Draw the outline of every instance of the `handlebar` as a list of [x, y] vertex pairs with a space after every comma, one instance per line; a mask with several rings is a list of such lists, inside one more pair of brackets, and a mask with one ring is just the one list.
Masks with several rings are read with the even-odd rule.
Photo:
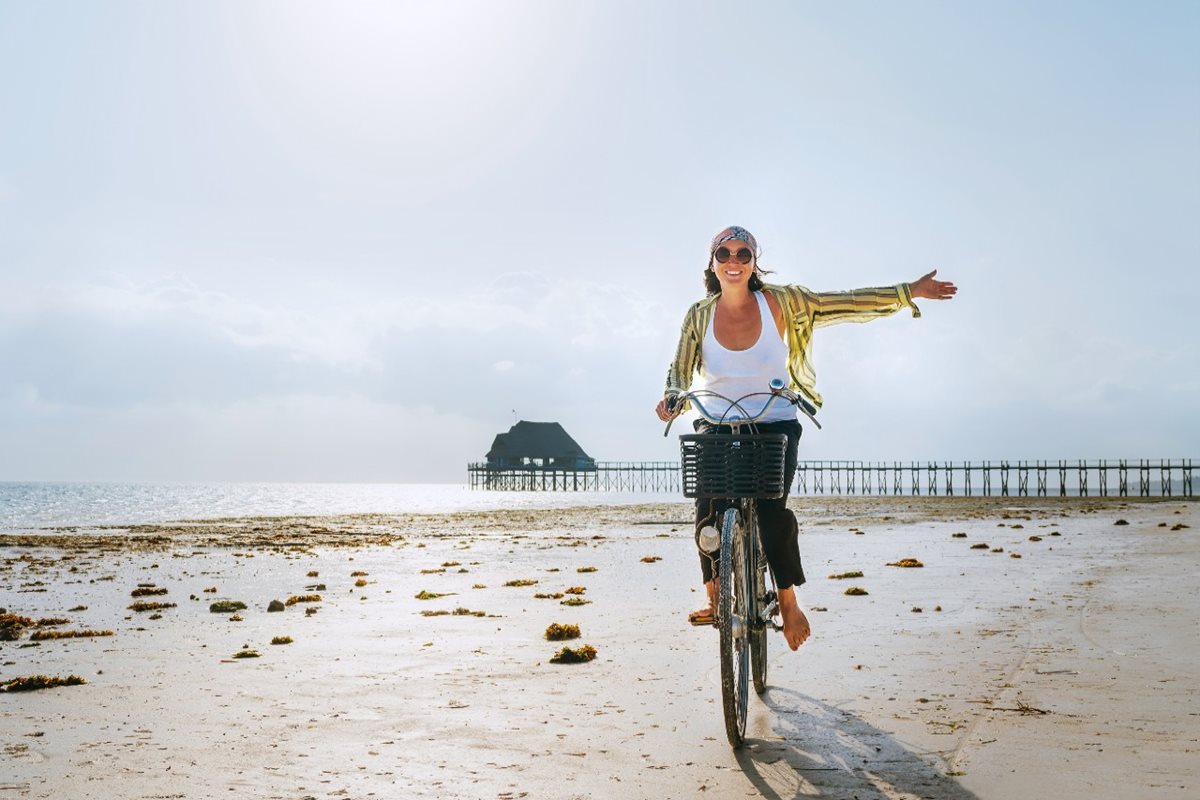
[[[715, 424], [728, 424], [736, 426], [755, 423], [765, 415], [775, 402], [781, 398], [795, 406], [820, 430], [822, 426], [815, 418], [816, 408], [798, 393], [786, 388], [782, 380], [777, 378], [770, 381], [769, 391], [751, 393], [733, 400], [713, 391], [701, 390], [670, 394], [667, 399], [667, 411], [673, 414], [682, 403], [690, 400], [694, 403], [702, 417]], [[723, 416], [719, 418], [709, 413], [701, 401], [700, 397], [716, 398], [726, 401], [730, 407]], [[769, 398], [757, 414], [749, 415], [740, 402], [749, 398], [769, 395]], [[671, 417], [664, 432], [664, 437], [668, 435], [676, 416]], [[730, 416], [730, 411], [735, 409], [741, 413]]]

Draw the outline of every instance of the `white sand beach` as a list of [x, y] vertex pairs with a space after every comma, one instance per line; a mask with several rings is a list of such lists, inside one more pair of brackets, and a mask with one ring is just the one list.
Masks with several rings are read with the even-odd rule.
[[[0, 798], [597, 798], [752, 797], [779, 798], [1191, 798], [1200, 794], [1200, 635], [1197, 504], [1179, 499], [795, 498], [807, 583], [798, 593], [814, 627], [812, 638], [795, 654], [772, 636], [769, 690], [751, 706], [747, 748], [730, 750], [721, 720], [716, 632], [684, 624], [702, 598], [687, 504], [406, 517], [362, 516], [242, 520], [0, 537], [0, 608], [29, 618], [66, 617], [70, 623], [23, 630], [17, 640], [0, 642], [0, 682], [36, 674], [81, 676], [87, 684], [0, 695]], [[139, 583], [168, 590], [141, 600], [177, 603], [156, 618], [126, 609]], [[596, 660], [571, 666], [547, 663], [563, 644], [594, 646]], [[30, 641], [33, 630], [112, 630], [112, 637]], [[547, 642], [542, 633], [553, 622], [578, 624], [583, 635], [572, 643]], [[244, 601], [240, 622], [208, 608], [222, 598]], [[308, 594], [322, 598], [269, 613], [268, 602]], [[423, 617], [421, 611], [460, 609], [483, 613]], [[918, 558], [923, 568], [886, 567], [901, 558]], [[863, 578], [836, 581], [827, 575], [853, 570]], [[868, 590], [864, 597], [843, 594], [850, 583]], [[539, 600], [575, 586], [584, 593]], [[261, 657], [232, 659], [244, 647]]]

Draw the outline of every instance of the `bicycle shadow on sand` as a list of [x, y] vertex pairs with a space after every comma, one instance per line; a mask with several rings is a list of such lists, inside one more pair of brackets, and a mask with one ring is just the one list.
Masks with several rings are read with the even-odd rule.
[[938, 800], [978, 800], [978, 796], [962, 787], [953, 777], [945, 775], [926, 759], [890, 735], [849, 712], [785, 688], [771, 687], [761, 698], [772, 714], [771, 731], [783, 740], [747, 737], [745, 746], [736, 752], [735, 758], [747, 778], [765, 799], [821, 797], [836, 798], [928, 798]]

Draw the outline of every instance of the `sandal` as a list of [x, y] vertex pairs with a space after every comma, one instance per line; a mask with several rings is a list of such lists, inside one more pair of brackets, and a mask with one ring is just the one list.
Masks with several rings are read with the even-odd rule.
[[694, 626], [714, 626], [716, 622], [715, 612], [711, 609], [706, 609], [691, 612], [688, 616], [688, 623]]

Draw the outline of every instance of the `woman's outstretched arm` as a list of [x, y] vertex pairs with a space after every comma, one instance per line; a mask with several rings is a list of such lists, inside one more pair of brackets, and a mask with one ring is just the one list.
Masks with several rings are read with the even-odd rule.
[[802, 290], [814, 328], [842, 322], [864, 322], [892, 314], [906, 307], [911, 308], [913, 317], [920, 317], [920, 311], [913, 301], [917, 298], [942, 300], [952, 298], [957, 290], [953, 283], [935, 280], [936, 270], [911, 283], [903, 283], [888, 287], [869, 288], [839, 292], [814, 292]]

